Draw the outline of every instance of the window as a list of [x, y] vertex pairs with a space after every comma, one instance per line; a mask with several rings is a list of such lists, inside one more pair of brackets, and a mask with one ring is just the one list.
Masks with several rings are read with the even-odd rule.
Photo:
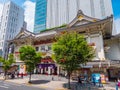
[[45, 46], [41, 46], [41, 51], [45, 51]]
[[3, 46], [3, 42], [1, 42], [1, 48]]
[[7, 21], [7, 17], [6, 15], [6, 19]]
[[35, 47], [36, 51], [39, 51], [39, 47]]
[[7, 13], [8, 15], [8, 11], [7, 9]]
[[3, 34], [3, 38], [4, 40], [4, 36]]
[[48, 50], [51, 50], [51, 45], [49, 45], [48, 48]]
[[4, 28], [4, 32], [5, 34], [5, 30]]
[[11, 39], [11, 35], [10, 34], [9, 39]]

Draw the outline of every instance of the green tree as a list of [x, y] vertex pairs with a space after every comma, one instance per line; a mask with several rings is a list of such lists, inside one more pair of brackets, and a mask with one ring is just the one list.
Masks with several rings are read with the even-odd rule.
[[79, 67], [80, 67], [81, 64], [84, 64], [91, 60], [94, 56], [94, 49], [90, 46], [88, 45], [87, 41], [86, 41], [84, 36], [81, 35], [76, 33], [76, 32], [66, 32], [64, 33], [58, 37], [56, 39], [57, 42], [54, 43], [52, 47], [53, 51], [54, 51], [54, 55], [55, 61], [59, 64], [67, 71], [68, 77], [68, 88], [70, 88], [70, 77], [71, 73]]
[[30, 73], [29, 80], [28, 82], [31, 83], [31, 78], [32, 72], [35, 68], [38, 63], [40, 62], [41, 58], [41, 53], [37, 53], [35, 50], [35, 48], [29, 45], [26, 45], [24, 46], [19, 49], [20, 54], [20, 58], [23, 62], [24, 60], [24, 64], [25, 63], [27, 67], [27, 71]]
[[10, 69], [12, 64], [15, 63], [14, 57], [13, 54], [9, 54], [8, 59], [8, 60], [3, 59], [5, 58], [0, 57], [0, 61], [2, 64], [4, 72], [5, 80], [6, 80], [7, 71]]

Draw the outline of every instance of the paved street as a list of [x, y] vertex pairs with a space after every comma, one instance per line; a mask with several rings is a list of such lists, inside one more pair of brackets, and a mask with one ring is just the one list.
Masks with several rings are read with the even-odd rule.
[[[4, 82], [2, 81], [3, 79], [2, 75], [1, 77], [0, 75], [0, 90], [68, 90], [66, 89], [67, 85], [67, 79], [64, 77], [53, 76], [47, 75], [32, 75], [32, 84], [28, 84], [27, 81], [28, 83], [28, 77], [30, 76], [25, 76], [22, 80], [21, 78], [9, 79]], [[82, 84], [82, 85], [77, 83], [77, 81], [71, 81], [71, 87], [72, 89], [70, 90], [89, 90], [90, 87], [90, 90], [115, 90], [115, 82], [108, 82], [108, 84], [104, 84], [103, 87], [100, 87], [88, 84]], [[52, 77], [54, 78], [52, 81]]]
[[21, 84], [17, 84], [9, 82], [8, 82], [1, 80], [0, 81], [0, 90], [44, 90], [46, 89], [34, 87], [28, 86]]

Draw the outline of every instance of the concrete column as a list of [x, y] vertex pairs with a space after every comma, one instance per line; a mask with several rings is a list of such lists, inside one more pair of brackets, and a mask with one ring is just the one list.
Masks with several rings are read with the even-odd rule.
[[40, 73], [42, 74], [43, 73], [43, 69], [42, 67], [40, 71], [42, 71]]
[[54, 73], [54, 69], [52, 67], [52, 75]]
[[57, 74], [59, 75], [60, 72], [58, 71], [60, 70], [58, 65], [57, 67]]
[[51, 67], [48, 67], [48, 74], [50, 74], [50, 71]]

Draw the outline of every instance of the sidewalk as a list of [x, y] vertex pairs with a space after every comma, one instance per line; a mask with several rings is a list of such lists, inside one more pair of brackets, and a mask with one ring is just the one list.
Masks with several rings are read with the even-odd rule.
[[[54, 81], [51, 80], [46, 78], [47, 77], [52, 78], [48, 76], [43, 76], [43, 77], [39, 75], [40, 76], [33, 76], [31, 80], [32, 80], [32, 84], [29, 84], [28, 81], [29, 80], [28, 76], [23, 78], [24, 79], [18, 78], [20, 79], [9, 79], [5, 81], [16, 83], [18, 84], [22, 84], [36, 87], [43, 88], [47, 90], [68, 90], [64, 87], [65, 85], [66, 83], [67, 85], [67, 81], [56, 80]], [[89, 87], [94, 88], [94, 90], [115, 90], [115, 83], [113, 82], [109, 82], [108, 84], [104, 84], [103, 87], [99, 88], [100, 87], [95, 87], [95, 88], [91, 86]], [[74, 87], [76, 84], [77, 83], [72, 81], [72, 83], [71, 87]], [[79, 87], [77, 87], [78, 89], [77, 90], [84, 90], [83, 89], [83, 88], [81, 89], [81, 87], [78, 83]], [[3, 80], [3, 77], [0, 76], [0, 80]], [[89, 90], [87, 87], [86, 89], [84, 89], [85, 90]], [[42, 77], [42, 79], [38, 78], [41, 77]], [[71, 89], [74, 90], [76, 89]], [[89, 89], [91, 90], [93, 89]]]

